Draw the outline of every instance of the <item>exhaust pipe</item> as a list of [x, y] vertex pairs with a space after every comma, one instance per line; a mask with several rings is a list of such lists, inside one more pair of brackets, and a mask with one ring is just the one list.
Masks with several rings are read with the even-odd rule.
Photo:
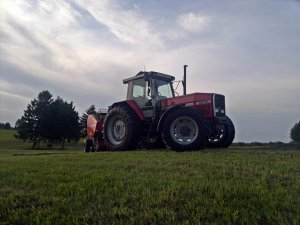
[[183, 83], [182, 81], [183, 85], [183, 95], [186, 95], [186, 69], [188, 66], [189, 65], [184, 65], [184, 72]]

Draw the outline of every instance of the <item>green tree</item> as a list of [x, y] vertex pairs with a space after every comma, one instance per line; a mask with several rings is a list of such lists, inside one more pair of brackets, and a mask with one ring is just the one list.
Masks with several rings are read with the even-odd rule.
[[39, 93], [37, 99], [33, 99], [24, 111], [24, 115], [16, 122], [17, 133], [15, 137], [24, 141], [29, 141], [33, 143], [33, 148], [39, 147], [41, 141], [46, 141], [46, 135], [48, 132], [48, 126], [49, 126], [48, 122], [49, 122], [45, 116], [49, 106], [53, 102], [52, 97], [49, 91], [46, 90]]
[[24, 111], [24, 115], [19, 119], [17, 120], [16, 125], [17, 133], [15, 137], [24, 141], [28, 141], [33, 143], [33, 148], [39, 147], [41, 142], [47, 143], [50, 147], [54, 142], [60, 142], [62, 145], [62, 149], [64, 149], [65, 140], [66, 141], [78, 140], [80, 136], [79, 117], [73, 105], [73, 102], [69, 103], [58, 97], [54, 102], [52, 96], [49, 91], [41, 91], [38, 96], [37, 99], [33, 99]]
[[75, 111], [75, 107], [73, 106], [73, 102], [69, 103], [63, 100], [62, 98], [58, 97], [50, 106], [46, 116], [51, 122], [51, 126], [48, 133], [47, 138], [49, 144], [56, 142], [61, 142], [61, 148], [64, 149], [65, 141], [71, 142], [73, 140], [77, 142], [80, 136], [80, 132], [79, 119], [78, 112]]
[[292, 128], [290, 132], [290, 138], [294, 141], [300, 143], [300, 120], [299, 122], [295, 124]]
[[52, 95], [49, 91], [42, 91], [38, 96], [38, 98], [36, 102], [36, 107], [34, 113], [37, 122], [36, 123], [35, 133], [38, 138], [38, 148], [40, 143], [42, 141], [46, 142], [49, 131], [49, 127], [51, 126], [51, 121], [46, 117], [48, 110], [50, 106], [53, 102]]
[[[16, 124], [17, 134], [14, 136], [18, 139], [20, 139], [24, 141], [28, 141], [26, 140], [33, 142], [34, 124], [33, 109], [32, 109], [33, 107], [30, 103], [24, 111], [24, 115], [21, 118], [17, 120]], [[35, 147], [35, 143], [33, 143], [33, 148]]]
[[96, 109], [94, 105], [91, 105], [83, 114], [80, 118], [80, 129], [81, 137], [85, 137], [87, 134], [87, 121], [88, 115], [95, 115], [97, 118], [97, 114]]

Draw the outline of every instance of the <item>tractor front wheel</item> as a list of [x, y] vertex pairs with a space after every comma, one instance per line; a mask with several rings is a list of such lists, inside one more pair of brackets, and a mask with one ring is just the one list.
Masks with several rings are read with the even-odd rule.
[[212, 148], [228, 148], [232, 143], [234, 139], [235, 135], [235, 130], [234, 125], [230, 118], [229, 117], [225, 117], [227, 118], [227, 123], [225, 124], [217, 125], [216, 128], [213, 133], [209, 137], [207, 147]]
[[163, 127], [162, 133], [163, 139], [166, 145], [170, 148], [177, 151], [194, 150], [199, 150], [205, 148], [208, 136], [208, 130], [202, 117], [201, 113], [193, 109], [189, 108], [181, 108], [176, 110], [169, 115], [164, 122]]
[[138, 118], [136, 116], [131, 110], [124, 107], [115, 107], [109, 111], [105, 119], [104, 124], [104, 139], [109, 149], [114, 150], [132, 150], [136, 149], [139, 143], [140, 129]]

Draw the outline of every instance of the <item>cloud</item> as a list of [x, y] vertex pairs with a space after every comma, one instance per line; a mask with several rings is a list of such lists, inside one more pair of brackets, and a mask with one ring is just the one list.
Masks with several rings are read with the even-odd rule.
[[0, 91], [0, 93], [3, 97], [4, 96], [15, 98], [22, 101], [30, 101], [30, 98], [20, 95], [14, 94], [15, 93], [11, 93], [4, 91]]
[[195, 14], [191, 12], [192, 13], [182, 14], [177, 17], [177, 23], [179, 26], [181, 28], [187, 31], [192, 32], [199, 32], [204, 30], [209, 24], [211, 20], [211, 17], [200, 14]]
[[[48, 90], [55, 96], [60, 96], [68, 101], [73, 101], [80, 113], [93, 104], [104, 109], [113, 102], [124, 99], [126, 94], [126, 86], [122, 84], [122, 79], [135, 75], [141, 69], [158, 71], [182, 78], [182, 64], [188, 64], [188, 92], [218, 92], [226, 95], [228, 113], [240, 129], [237, 133], [238, 140], [270, 139], [273, 134], [267, 134], [264, 120], [275, 124], [272, 130], [279, 130], [283, 123], [288, 126], [287, 120], [294, 120], [299, 118], [297, 111], [300, 107], [298, 99], [300, 87], [299, 73], [300, 43], [297, 38], [300, 34], [299, 26], [295, 26], [295, 21], [299, 20], [299, 3], [278, 1], [257, 1], [245, 2], [230, 0], [226, 3], [217, 4], [212, 1], [176, 1], [94, 0], [39, 1], [33, 0], [17, 0], [1, 2], [0, 58], [1, 120], [14, 123], [28, 103], [28, 99], [34, 99], [41, 90]], [[280, 140], [288, 140], [283, 132], [279, 131], [272, 137], [285, 137]], [[266, 134], [266, 138], [256, 135], [256, 127]], [[279, 124], [278, 120], [284, 121]]]
[[121, 41], [126, 44], [135, 45], [148, 45], [161, 47], [163, 44], [160, 38], [158, 33], [152, 29], [150, 24], [142, 15], [138, 13], [138, 9], [135, 5], [130, 10], [122, 8], [121, 1], [111, 0], [94, 1], [90, 1], [78, 0], [78, 2], [81, 6], [86, 8], [94, 17], [98, 21], [104, 25]]

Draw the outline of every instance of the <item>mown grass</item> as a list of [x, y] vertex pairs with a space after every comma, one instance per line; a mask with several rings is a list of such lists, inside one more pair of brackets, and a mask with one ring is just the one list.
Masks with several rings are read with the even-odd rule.
[[[0, 149], [3, 154], [3, 151], [12, 150], [20, 150], [24, 153], [23, 149], [24, 150], [31, 150], [32, 148], [32, 143], [22, 141], [15, 138], [14, 135], [18, 132], [15, 130], [1, 130], [0, 128]], [[75, 142], [69, 143], [65, 142], [65, 150], [71, 149], [74, 150], [83, 150], [84, 146], [84, 139], [80, 139], [78, 143], [73, 143]], [[40, 148], [38, 149], [51, 151], [61, 149], [61, 144], [59, 143], [55, 143], [52, 147], [48, 147], [46, 143], [41, 143]]]
[[16, 141], [15, 137], [13, 136], [16, 134], [16, 130], [6, 130], [0, 129], [0, 142], [12, 142]]
[[0, 150], [0, 224], [252, 224], [300, 224], [300, 152], [296, 150], [250, 150], [246, 149], [210, 150], [195, 152], [178, 153], [164, 150], [157, 151], [110, 152], [86, 153], [76, 150], [49, 150], [40, 151], [7, 149], [1, 145]]

